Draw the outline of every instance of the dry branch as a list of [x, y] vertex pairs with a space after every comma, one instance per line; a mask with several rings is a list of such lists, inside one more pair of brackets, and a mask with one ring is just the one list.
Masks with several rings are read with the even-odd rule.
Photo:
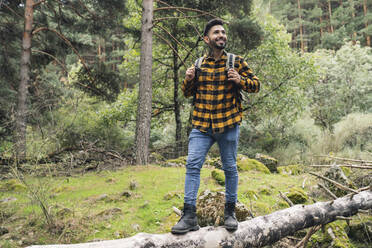
[[326, 157], [338, 160], [349, 161], [353, 162], [357, 162], [365, 164], [372, 164], [372, 161], [363, 160], [355, 159], [351, 159], [347, 158], [337, 157], [326, 155], [316, 155], [316, 157]]
[[311, 174], [320, 178], [329, 182], [333, 184], [337, 187], [343, 190], [352, 192], [353, 193], [358, 193], [358, 191], [350, 188], [339, 183], [333, 180], [323, 176], [317, 174], [312, 172], [308, 172]]
[[232, 233], [227, 231], [222, 227], [213, 227], [211, 226], [202, 228], [198, 231], [190, 232], [185, 235], [159, 234], [153, 234], [141, 233], [129, 238], [98, 242], [66, 245], [32, 246], [32, 248], [41, 248], [45, 247], [52, 248], [117, 248], [121, 247], [142, 248], [158, 247], [167, 248], [173, 247], [186, 248], [227, 247], [261, 247], [275, 242], [286, 236], [294, 234], [297, 231], [310, 227], [324, 225], [336, 220], [337, 216], [342, 216], [346, 217], [354, 215], [361, 209], [367, 210], [372, 208], [372, 193], [369, 189], [353, 196], [353, 198], [349, 197], [345, 197], [339, 198], [331, 202], [320, 202], [310, 205], [296, 205], [290, 208], [284, 209], [265, 216], [261, 216], [239, 223], [239, 229]]
[[[355, 168], [362, 169], [372, 169], [372, 166], [355, 165], [353, 165], [355, 164], [341, 164], [336, 166], [343, 167]], [[331, 167], [335, 165], [309, 165], [307, 166], [314, 167]]]

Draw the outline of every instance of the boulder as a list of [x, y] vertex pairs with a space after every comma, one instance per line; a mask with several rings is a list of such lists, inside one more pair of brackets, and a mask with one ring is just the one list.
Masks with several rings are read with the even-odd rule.
[[270, 174], [270, 172], [268, 168], [265, 165], [258, 161], [254, 159], [251, 159], [244, 155], [240, 154], [238, 154], [237, 159], [237, 166], [239, 171], [249, 171], [253, 170], [262, 172], [266, 174]]
[[175, 159], [171, 159], [167, 160], [164, 162], [162, 164], [163, 167], [184, 167], [186, 165], [187, 157], [188, 156], [181, 156], [183, 157], [179, 157]]
[[295, 204], [301, 204], [305, 203], [308, 199], [308, 197], [306, 193], [302, 189], [298, 188], [291, 188], [289, 194], [288, 192], [287, 197]]
[[[197, 213], [199, 225], [203, 227], [212, 225], [216, 226], [223, 225], [224, 221], [224, 216], [225, 192], [213, 192], [209, 190], [204, 190], [199, 196], [197, 200]], [[245, 205], [238, 202], [236, 205], [236, 216], [238, 221], [245, 221], [247, 218], [253, 216], [250, 212], [245, 206]]]
[[278, 172], [277, 169], [278, 163], [277, 159], [274, 158], [267, 155], [262, 154], [258, 153], [255, 155], [255, 159], [260, 162], [264, 164], [270, 171], [271, 172]]

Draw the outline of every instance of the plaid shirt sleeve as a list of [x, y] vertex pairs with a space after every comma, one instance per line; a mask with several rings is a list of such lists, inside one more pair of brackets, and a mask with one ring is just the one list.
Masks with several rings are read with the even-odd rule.
[[239, 66], [238, 71], [241, 77], [241, 80], [239, 85], [241, 89], [249, 93], [255, 93], [259, 92], [260, 88], [260, 83], [257, 77], [255, 75], [254, 76], [252, 71], [248, 66], [247, 62], [243, 60], [243, 58], [239, 56], [237, 59], [239, 62]]

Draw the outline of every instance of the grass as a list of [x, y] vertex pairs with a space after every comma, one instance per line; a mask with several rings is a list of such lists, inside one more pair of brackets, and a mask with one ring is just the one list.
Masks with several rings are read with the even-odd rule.
[[[0, 193], [0, 200], [11, 197], [18, 199], [8, 203], [0, 203], [0, 225], [6, 227], [10, 232], [0, 240], [0, 247], [20, 247], [32, 244], [67, 243], [85, 242], [100, 239], [111, 239], [128, 237], [140, 232], [155, 233], [169, 232], [171, 226], [175, 224], [178, 218], [173, 212], [172, 206], [181, 207], [183, 203], [183, 195], [185, 168], [179, 168], [161, 167], [154, 165], [150, 166], [127, 167], [114, 172], [106, 171], [98, 173], [94, 172], [79, 176], [52, 178], [48, 177], [42, 178], [31, 177], [26, 179], [31, 187], [44, 187], [47, 204], [57, 226], [52, 229], [48, 228], [40, 208], [29, 200], [26, 191], [16, 192], [7, 190]], [[250, 171], [240, 173], [238, 199], [253, 211], [256, 216], [266, 214], [280, 209], [278, 191], [287, 192], [292, 187], [301, 187], [305, 177], [309, 177], [306, 182], [305, 191], [309, 191], [309, 186], [313, 183], [308, 175], [289, 176]], [[200, 193], [204, 189], [217, 190], [225, 190], [219, 185], [211, 178], [211, 168], [203, 168], [201, 175]], [[58, 215], [63, 208], [68, 208], [72, 212], [65, 215]], [[120, 196], [123, 191], [131, 191], [131, 197]], [[135, 182], [136, 188], [132, 190], [129, 189], [131, 182]], [[168, 193], [172, 193], [170, 199], [164, 198]], [[255, 192], [255, 198], [249, 192]], [[12, 215], [6, 218], [1, 216]]]

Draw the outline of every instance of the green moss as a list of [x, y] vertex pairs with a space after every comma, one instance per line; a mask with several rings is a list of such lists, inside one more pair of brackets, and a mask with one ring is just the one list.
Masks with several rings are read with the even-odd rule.
[[287, 196], [294, 204], [301, 204], [305, 203], [308, 199], [308, 198], [307, 194], [301, 189], [296, 187], [295, 188], [291, 188], [289, 194], [288, 192]]
[[262, 172], [266, 174], [270, 174], [270, 172], [268, 168], [265, 165], [258, 161], [254, 159], [251, 159], [243, 155], [239, 154], [237, 160], [238, 171], [249, 171], [253, 170]]
[[303, 173], [303, 165], [289, 165], [287, 166], [281, 166], [277, 168], [279, 173], [283, 175], [298, 175], [302, 173]]
[[278, 206], [281, 208], [289, 208], [290, 206], [286, 201], [282, 200], [278, 203]]
[[271, 195], [272, 194], [272, 190], [268, 188], [264, 188], [260, 190], [259, 193], [260, 194], [267, 195]]
[[217, 182], [219, 184], [223, 186], [225, 185], [225, 179], [224, 172], [222, 170], [216, 169], [211, 172], [212, 179], [213, 177]]
[[351, 173], [351, 168], [342, 166], [341, 168], [346, 177], [349, 177]]
[[177, 167], [184, 166], [186, 165], [187, 157], [188, 156], [184, 156], [174, 159], [170, 159], [164, 162], [163, 166]]
[[0, 189], [0, 191], [6, 192], [9, 191], [13, 191], [20, 192], [25, 190], [26, 188], [26, 186], [25, 185], [20, 183], [18, 180], [14, 179], [10, 179], [1, 184]]
[[252, 200], [257, 200], [258, 198], [258, 194], [253, 190], [248, 190], [243, 193], [245, 197], [246, 197]]

